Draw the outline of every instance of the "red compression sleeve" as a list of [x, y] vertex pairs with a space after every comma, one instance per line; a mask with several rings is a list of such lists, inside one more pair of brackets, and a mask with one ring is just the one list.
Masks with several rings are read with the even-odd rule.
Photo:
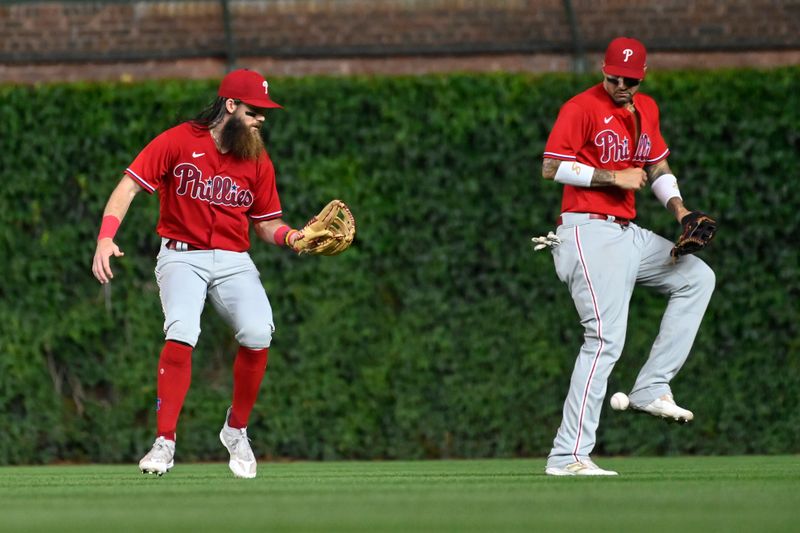
[[112, 215], [107, 215], [103, 217], [101, 227], [97, 239], [98, 241], [104, 238], [113, 238], [114, 237], [121, 223], [121, 222], [116, 216]]

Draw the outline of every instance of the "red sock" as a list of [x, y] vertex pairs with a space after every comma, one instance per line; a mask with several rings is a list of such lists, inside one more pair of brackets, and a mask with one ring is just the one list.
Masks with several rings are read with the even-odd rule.
[[178, 418], [191, 382], [191, 365], [192, 347], [178, 342], [167, 340], [159, 358], [157, 389], [158, 398], [157, 402], [157, 435], [173, 441], [176, 439], [176, 429]]
[[232, 407], [228, 422], [229, 427], [240, 429], [247, 427], [250, 414], [255, 404], [261, 383], [266, 370], [268, 355], [268, 349], [251, 349], [240, 346], [235, 360], [233, 371], [234, 378]]

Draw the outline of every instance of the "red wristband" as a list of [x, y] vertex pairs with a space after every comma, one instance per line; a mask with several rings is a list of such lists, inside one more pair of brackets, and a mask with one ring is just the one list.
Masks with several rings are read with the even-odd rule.
[[98, 241], [105, 238], [113, 238], [114, 237], [119, 227], [121, 222], [116, 216], [112, 215], [107, 215], [103, 217], [100, 230], [97, 239]]
[[276, 245], [281, 246], [286, 246], [285, 238], [288, 233], [291, 229], [289, 225], [282, 225], [275, 230], [273, 238]]

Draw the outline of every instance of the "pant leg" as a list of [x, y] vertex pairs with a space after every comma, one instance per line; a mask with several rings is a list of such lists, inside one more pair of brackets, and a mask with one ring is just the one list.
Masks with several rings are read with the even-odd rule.
[[209, 251], [181, 252], [167, 249], [163, 245], [157, 260], [155, 273], [159, 288], [162, 307], [165, 316], [164, 329], [166, 340], [172, 340], [195, 346], [200, 333], [200, 320], [206, 298], [209, 279], [209, 273], [206, 266], [213, 252]]
[[169, 250], [162, 245], [155, 269], [163, 311], [165, 316], [164, 329], [166, 341], [159, 360], [157, 383], [157, 435], [174, 441], [179, 417], [191, 380], [191, 363], [192, 349], [196, 344], [200, 331], [200, 319], [206, 298], [208, 279], [208, 271], [204, 266], [211, 256], [211, 252], [181, 252]]
[[548, 467], [561, 467], [589, 456], [595, 444], [597, 428], [610, 373], [621, 354], [625, 339], [628, 310], [638, 267], [638, 251], [634, 244], [633, 232], [614, 223], [601, 220], [590, 220], [577, 226], [560, 226], [557, 233], [563, 242], [553, 251], [556, 270], [560, 278], [568, 286], [584, 329], [584, 341], [576, 361], [563, 411], [563, 417], [548, 458]]
[[646, 362], [639, 374], [629, 397], [633, 405], [642, 407], [670, 391], [669, 383], [686, 361], [715, 286], [715, 276], [711, 268], [694, 255], [683, 256], [674, 263], [669, 253], [674, 243], [647, 230], [642, 230], [641, 235], [643, 251], [637, 282], [652, 288], [670, 297], [662, 319], [659, 332]]
[[249, 255], [244, 253], [217, 251], [215, 260], [214, 279], [209, 290], [209, 296], [216, 309], [234, 330], [237, 341], [242, 346], [252, 349], [269, 348], [274, 330], [272, 310], [258, 272]]

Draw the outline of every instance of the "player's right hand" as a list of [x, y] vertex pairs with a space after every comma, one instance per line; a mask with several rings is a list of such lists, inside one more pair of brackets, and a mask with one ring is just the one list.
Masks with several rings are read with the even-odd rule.
[[106, 284], [114, 277], [110, 266], [110, 256], [119, 257], [125, 255], [114, 242], [111, 238], [105, 238], [98, 241], [92, 265], [92, 272], [101, 284]]
[[631, 167], [619, 171], [615, 171], [615, 185], [623, 189], [637, 191], [643, 188], [647, 181], [647, 174], [642, 168], [636, 167]]

